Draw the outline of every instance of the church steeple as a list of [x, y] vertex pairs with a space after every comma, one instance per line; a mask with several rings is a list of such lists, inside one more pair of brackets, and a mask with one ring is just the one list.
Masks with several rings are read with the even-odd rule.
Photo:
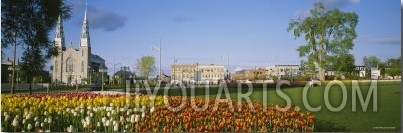
[[57, 24], [56, 28], [55, 41], [55, 46], [59, 47], [60, 48], [65, 49], [64, 35], [63, 26], [62, 20], [60, 15], [59, 15]]
[[89, 28], [88, 24], [87, 15], [87, 8], [86, 6], [84, 17], [83, 23], [82, 27], [81, 40], [80, 46], [83, 47], [91, 47], [90, 42]]

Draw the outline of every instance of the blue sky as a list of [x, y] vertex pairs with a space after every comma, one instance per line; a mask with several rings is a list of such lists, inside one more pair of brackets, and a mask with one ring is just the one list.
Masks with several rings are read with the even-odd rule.
[[[256, 67], [260, 67], [278, 64], [299, 64], [301, 59], [296, 51], [297, 47], [305, 42], [302, 38], [294, 39], [293, 34], [286, 31], [288, 24], [292, 19], [309, 14], [309, 10], [317, 0], [255, 0], [251, 1], [237, 0], [123, 0], [116, 1], [105, 0], [88, 0], [88, 12], [92, 51], [105, 59], [110, 73], [113, 73], [113, 63], [120, 63], [133, 68], [137, 59], [144, 55], [151, 55], [157, 57], [157, 67], [158, 65], [158, 52], [151, 49], [152, 45], [158, 45], [161, 37], [162, 49], [162, 68], [164, 73], [170, 73], [169, 68], [176, 56], [177, 64], [189, 64], [193, 63], [206, 64], [220, 64], [227, 65], [226, 57], [229, 50], [230, 66], [231, 71]], [[374, 55], [384, 60], [388, 58], [400, 57], [401, 53], [401, 10], [401, 3], [397, 0], [324, 0], [325, 5], [330, 8], [338, 8], [345, 11], [358, 13], [359, 21], [356, 31], [359, 37], [354, 41], [355, 45], [352, 51], [355, 57], [356, 65], [362, 65], [362, 57]], [[72, 41], [74, 46], [78, 48], [85, 5], [85, 1], [76, 0], [65, 1], [73, 6], [72, 17], [64, 22], [66, 46]], [[6, 52], [6, 57], [12, 57], [11, 52]], [[54, 33], [49, 37], [54, 38]]]

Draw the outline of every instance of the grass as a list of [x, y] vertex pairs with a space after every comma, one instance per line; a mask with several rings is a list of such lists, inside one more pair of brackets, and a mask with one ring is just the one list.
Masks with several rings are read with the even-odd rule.
[[[307, 99], [310, 106], [315, 108], [316, 107], [321, 106], [321, 110], [314, 112], [316, 118], [315, 131], [347, 131], [358, 132], [356, 131], [365, 132], [369, 131], [372, 132], [387, 132], [391, 131], [395, 132], [401, 130], [400, 121], [401, 116], [400, 87], [401, 82], [379, 82], [377, 86], [377, 111], [373, 111], [374, 92], [372, 95], [367, 108], [366, 111], [363, 111], [358, 96], [356, 96], [356, 104], [352, 102], [352, 83], [345, 83], [347, 92], [347, 98], [345, 106], [339, 112], [334, 112], [328, 109], [325, 103], [325, 83], [321, 86], [310, 88], [307, 93]], [[253, 88], [253, 92], [249, 97], [252, 101], [263, 102], [263, 94], [267, 93], [267, 104], [279, 104], [286, 105], [286, 101], [277, 93], [275, 88], [270, 87], [265, 90], [261, 88]], [[303, 87], [289, 87], [281, 89], [291, 100], [291, 103], [296, 106], [299, 106], [302, 110], [307, 111], [307, 108], [304, 106], [302, 98]], [[343, 98], [341, 86], [334, 85], [329, 89], [328, 98], [331, 106], [335, 108], [341, 105]], [[370, 83], [359, 83], [359, 87], [362, 95], [365, 101], [370, 87]], [[238, 88], [229, 88], [228, 90], [231, 98], [237, 101], [238, 92]], [[205, 97], [205, 88], [195, 88], [195, 96]], [[216, 98], [219, 88], [209, 88], [209, 98]], [[182, 89], [172, 89], [167, 91], [169, 95], [182, 95]], [[242, 95], [248, 92], [248, 88], [241, 88]], [[352, 112], [352, 105], [356, 105], [356, 112]], [[187, 95], [190, 95], [190, 89], [185, 89]], [[159, 90], [158, 95], [162, 95], [164, 90]], [[224, 90], [222, 92], [221, 98], [225, 98]], [[147, 92], [143, 90], [141, 93], [146, 94]]]

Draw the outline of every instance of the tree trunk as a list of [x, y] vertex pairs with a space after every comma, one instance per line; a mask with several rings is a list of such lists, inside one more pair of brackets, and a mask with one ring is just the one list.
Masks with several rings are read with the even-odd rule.
[[33, 78], [29, 78], [28, 80], [29, 86], [29, 94], [32, 95], [32, 90]]
[[318, 77], [320, 81], [324, 81], [325, 79], [325, 69], [321, 67], [319, 67], [319, 72]]

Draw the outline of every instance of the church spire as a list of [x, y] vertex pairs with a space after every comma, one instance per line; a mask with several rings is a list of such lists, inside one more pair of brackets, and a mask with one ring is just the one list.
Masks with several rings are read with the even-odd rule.
[[57, 26], [56, 27], [55, 42], [55, 46], [57, 46], [63, 49], [65, 49], [64, 36], [63, 25], [61, 17], [61, 15], [59, 15], [58, 18]]
[[81, 40], [80, 46], [85, 47], [90, 47], [90, 42], [89, 29], [87, 17], [87, 7], [86, 5], [85, 11], [83, 23], [82, 27]]

